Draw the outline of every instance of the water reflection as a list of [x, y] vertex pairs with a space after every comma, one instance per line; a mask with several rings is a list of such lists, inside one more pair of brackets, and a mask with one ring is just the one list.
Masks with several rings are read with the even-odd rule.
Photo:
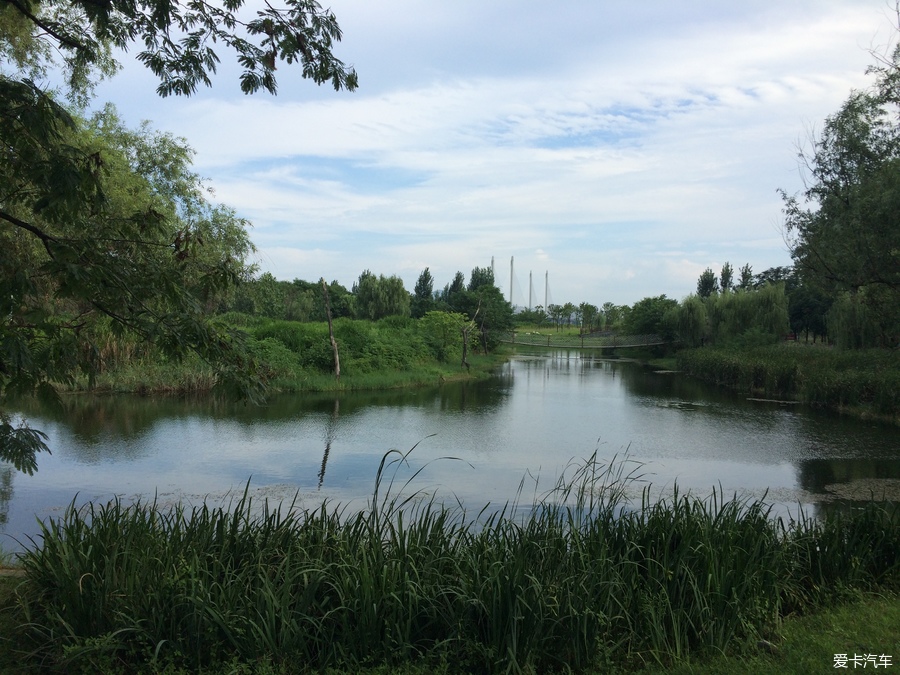
[[0, 533], [4, 530], [8, 520], [9, 504], [13, 494], [12, 483], [12, 467], [0, 465]]
[[[520, 354], [499, 368], [496, 378], [421, 389], [275, 396], [263, 407], [211, 397], [68, 396], [64, 411], [43, 410], [29, 400], [18, 406], [34, 425], [50, 433], [52, 456], [41, 456], [36, 476], [12, 476], [10, 468], [0, 469], [0, 525], [16, 537], [34, 532], [34, 517], [53, 515], [78, 493], [83, 500], [114, 495], [199, 499], [251, 483], [267, 490], [303, 491], [309, 501], [367, 499], [382, 455], [390, 449], [407, 450], [415, 446], [410, 473], [424, 466], [425, 486], [477, 507], [514, 498], [524, 476], [536, 477], [535, 492], [546, 490], [570, 462], [597, 452], [602, 462], [624, 454], [643, 464], [647, 479], [665, 487], [677, 484], [704, 496], [720, 485], [726, 492], [747, 491], [790, 504], [849, 498], [836, 492], [835, 485], [862, 485], [861, 481], [900, 480], [900, 446], [896, 429], [791, 406], [756, 401], [673, 374], [659, 374], [623, 360], [610, 360], [572, 350]], [[463, 461], [434, 461], [451, 455]]]

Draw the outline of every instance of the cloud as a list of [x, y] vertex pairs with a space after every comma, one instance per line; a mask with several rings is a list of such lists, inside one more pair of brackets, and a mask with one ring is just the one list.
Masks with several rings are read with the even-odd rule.
[[[278, 277], [337, 278], [349, 285], [363, 268], [402, 275], [409, 288], [422, 268], [429, 266], [436, 277], [486, 264], [492, 256], [550, 270], [556, 299], [631, 303], [646, 295], [683, 296], [695, 288], [694, 272], [726, 260], [760, 269], [790, 262], [778, 232], [781, 205], [775, 188], [797, 191], [802, 185], [796, 158], [798, 143], [855, 88], [866, 85], [867, 46], [888, 40], [890, 26], [880, 0], [802, 0], [788, 4], [686, 2], [615, 5], [582, 1], [523, 6], [510, 0], [487, 3], [465, 0], [446, 6], [418, 0], [398, 0], [377, 4], [346, 0], [333, 6], [346, 35], [336, 51], [360, 69], [361, 89], [352, 94], [316, 90], [307, 82], [290, 83], [285, 68], [279, 98], [231, 97], [226, 82], [199, 97], [151, 106], [158, 125], [187, 137], [197, 150], [197, 169], [212, 180], [218, 198], [251, 219], [263, 261]], [[678, 259], [666, 251], [693, 252]]]

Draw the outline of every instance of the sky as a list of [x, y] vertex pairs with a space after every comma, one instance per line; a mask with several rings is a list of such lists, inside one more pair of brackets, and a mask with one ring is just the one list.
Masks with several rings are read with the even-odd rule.
[[98, 88], [98, 102], [113, 101], [129, 125], [150, 119], [154, 128], [185, 138], [196, 151], [195, 169], [215, 191], [214, 199], [251, 221], [259, 268], [283, 280], [336, 280], [349, 288], [363, 270], [401, 277], [410, 292], [423, 268], [429, 267], [438, 290], [457, 272], [495, 264], [497, 284], [509, 299], [512, 258], [512, 302], [521, 306], [574, 302], [629, 304], [661, 293], [679, 300], [694, 292], [703, 269], [750, 264], [755, 272], [791, 263], [784, 239], [781, 188], [791, 195], [803, 190], [804, 176], [797, 153], [811, 150], [816, 133], [853, 90], [871, 84], [865, 68], [896, 39], [897, 16], [889, 0], [602, 1], [460, 0], [335, 0], [330, 5], [344, 33], [334, 53], [359, 73], [359, 89], [351, 93], [316, 86], [286, 65], [278, 67], [279, 95], [241, 95], [237, 67], [223, 47], [213, 85], [189, 98], [157, 98], [153, 75], [127, 56], [121, 73]]

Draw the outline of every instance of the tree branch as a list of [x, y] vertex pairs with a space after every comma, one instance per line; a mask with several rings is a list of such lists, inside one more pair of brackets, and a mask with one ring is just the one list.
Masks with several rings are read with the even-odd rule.
[[82, 44], [56, 31], [49, 25], [30, 12], [26, 7], [17, 0], [4, 0], [9, 4], [16, 8], [21, 14], [61, 43], [75, 50], [86, 50], [87, 48]]
[[54, 258], [51, 243], [57, 243], [57, 239], [40, 229], [5, 212], [0, 211], [0, 219], [5, 220], [14, 225], [31, 233], [40, 239], [49, 255]]

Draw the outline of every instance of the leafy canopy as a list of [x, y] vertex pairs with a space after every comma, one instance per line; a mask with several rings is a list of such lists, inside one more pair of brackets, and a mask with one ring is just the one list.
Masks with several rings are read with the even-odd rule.
[[[192, 95], [200, 84], [209, 85], [218, 63], [217, 44], [232, 52], [242, 69], [240, 85], [244, 93], [276, 92], [276, 63], [298, 64], [302, 77], [349, 90], [357, 88], [357, 75], [330, 51], [342, 35], [333, 14], [312, 0], [288, 0], [285, 9], [247, 10], [242, 0], [224, 0], [220, 5], [197, 0], [182, 5], [161, 0], [0, 0], [0, 248], [0, 459], [11, 460], [20, 471], [36, 469], [35, 452], [45, 449], [44, 435], [15, 422], [3, 409], [14, 396], [33, 393], [56, 400], [54, 385], [70, 383], [81, 374], [91, 378], [104, 366], [100, 340], [105, 334], [134, 336], [152, 344], [163, 357], [177, 360], [192, 352], [218, 367], [220, 380], [251, 396], [259, 395], [264, 384], [238, 335], [209, 318], [210, 311], [230, 288], [252, 272], [245, 260], [252, 248], [244, 221], [229, 209], [212, 204], [200, 179], [190, 169], [192, 152], [183, 140], [154, 133], [146, 125], [137, 131], [126, 130], [110, 107], [89, 120], [78, 113], [88, 101], [94, 82], [118, 69], [112, 54], [139, 44], [138, 58], [160, 79], [159, 95]], [[37, 81], [61, 73], [65, 79], [70, 108]]]
[[800, 155], [809, 172], [809, 185], [800, 198], [783, 194], [787, 231], [794, 259], [802, 271], [827, 288], [854, 291], [873, 284], [900, 294], [900, 111], [900, 45], [899, 41], [889, 58], [868, 70], [876, 79], [870, 89], [852, 93], [837, 112], [828, 118], [810, 156]]

